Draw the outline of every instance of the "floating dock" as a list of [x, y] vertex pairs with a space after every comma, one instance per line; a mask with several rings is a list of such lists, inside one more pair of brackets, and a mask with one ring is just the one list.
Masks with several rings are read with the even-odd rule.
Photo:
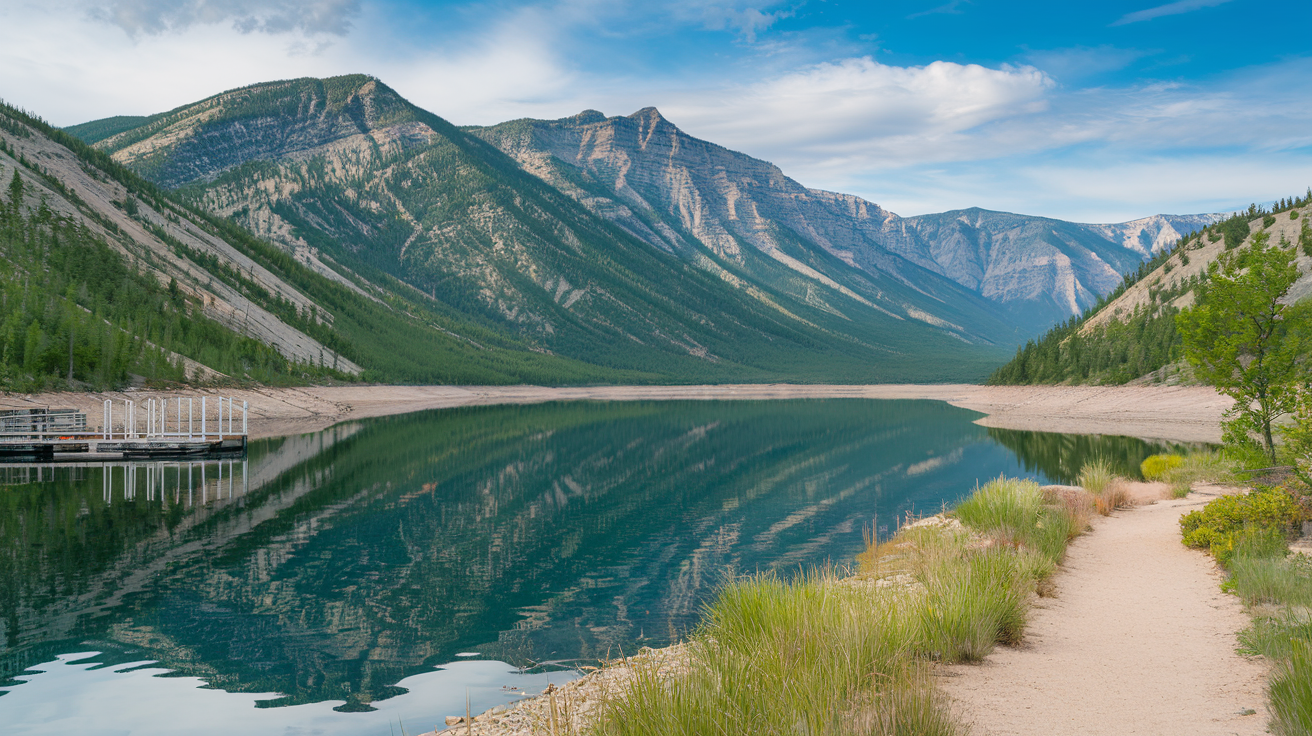
[[[0, 463], [117, 461], [126, 459], [213, 458], [245, 456], [247, 446], [247, 402], [240, 402], [241, 415], [239, 423], [236, 417], [237, 402], [230, 397], [199, 398], [148, 399], [139, 406], [131, 400], [122, 401], [119, 413], [113, 400], [104, 401], [103, 424], [94, 431], [89, 428], [85, 413], [70, 409], [26, 409], [0, 412]], [[217, 417], [211, 416], [211, 409], [217, 406]]]

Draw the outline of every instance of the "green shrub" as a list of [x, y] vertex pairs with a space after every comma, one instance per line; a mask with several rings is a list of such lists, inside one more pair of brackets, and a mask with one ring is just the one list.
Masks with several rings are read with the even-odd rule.
[[1263, 228], [1268, 228], [1275, 223], [1276, 219], [1275, 215], [1266, 215], [1263, 219]]
[[1301, 523], [1301, 513], [1297, 504], [1289, 493], [1279, 488], [1260, 487], [1246, 494], [1221, 497], [1207, 504], [1202, 510], [1188, 513], [1180, 519], [1183, 541], [1186, 546], [1209, 549], [1222, 565], [1228, 564], [1235, 554], [1236, 547], [1244, 542], [1243, 534], [1259, 535], [1271, 530], [1287, 539]]
[[1290, 215], [1290, 219], [1293, 220], [1297, 220], [1299, 217], [1299, 212], [1296, 210], [1291, 210]]
[[1166, 480], [1170, 471], [1184, 465], [1184, 457], [1177, 454], [1156, 454], [1145, 459], [1141, 464], [1141, 471], [1145, 479], [1151, 481]]

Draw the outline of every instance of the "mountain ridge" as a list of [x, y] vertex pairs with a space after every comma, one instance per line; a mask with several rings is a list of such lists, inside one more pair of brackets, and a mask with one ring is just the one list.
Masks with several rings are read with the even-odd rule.
[[[146, 128], [123, 131], [100, 141], [97, 147], [204, 210], [239, 222], [324, 276], [377, 296], [380, 282], [426, 295], [432, 309], [510, 333], [536, 350], [627, 371], [680, 362], [676, 375], [743, 380], [820, 380], [842, 369], [851, 381], [913, 376], [923, 353], [954, 357], [929, 376], [981, 371], [998, 356], [990, 345], [1009, 330], [1000, 320], [950, 306], [920, 294], [895, 283], [883, 288], [830, 262], [827, 253], [797, 250], [787, 255], [801, 270], [748, 253], [748, 267], [692, 242], [682, 252], [657, 251], [522, 169], [497, 149], [407, 102], [376, 79], [355, 77], [289, 80], [233, 90], [154, 118]], [[807, 271], [836, 273], [840, 278], [810, 278]]]
[[[1080, 311], [1118, 283], [1123, 272], [1182, 234], [1174, 225], [1192, 230], [1220, 219], [1218, 215], [1152, 216], [1118, 224], [1084, 224], [973, 208], [904, 218], [858, 196], [805, 187], [785, 175], [777, 166], [685, 134], [652, 106], [626, 116], [607, 117], [594, 110], [555, 120], [522, 119], [491, 126], [472, 126], [465, 129], [494, 143], [525, 168], [657, 247], [678, 248], [678, 239], [670, 230], [684, 229], [718, 253], [736, 255], [735, 236], [776, 257], [780, 250], [773, 227], [782, 227], [849, 265], [874, 275], [888, 274], [912, 285], [909, 268], [914, 265], [949, 279], [997, 305], [1000, 313], [1034, 331]], [[659, 134], [670, 140], [653, 153], [652, 137]], [[959, 220], [988, 220], [982, 233], [978, 224]], [[1042, 229], [1055, 226], [1062, 231], [1049, 236]], [[1008, 229], [1001, 221], [1011, 219], [1018, 223]], [[1047, 299], [1050, 294], [1064, 292], [1062, 299]], [[1148, 232], [1148, 250], [1139, 242]]]

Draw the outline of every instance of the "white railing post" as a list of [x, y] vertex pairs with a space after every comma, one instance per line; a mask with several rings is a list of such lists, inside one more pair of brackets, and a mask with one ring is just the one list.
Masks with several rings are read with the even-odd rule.
[[103, 404], [103, 414], [104, 422], [102, 430], [102, 439], [107, 440], [111, 440], [112, 404], [112, 400], [106, 399]]
[[193, 428], [194, 416], [194, 399], [190, 397], [188, 399], [188, 438], [191, 439], [194, 434]]
[[124, 439], [135, 438], [136, 434], [135, 415], [135, 402], [129, 400], [125, 400], [125, 412], [127, 416], [125, 424], [125, 428]]
[[243, 401], [243, 412], [242, 435], [244, 437], [248, 435], [247, 414], [248, 406], [248, 402]]
[[202, 396], [201, 428], [201, 436], [203, 441], [205, 439], [207, 426], [206, 421], [206, 412], [207, 406], [206, 401], [206, 397]]
[[228, 415], [229, 417], [228, 434], [231, 435], [233, 434], [233, 423], [234, 405], [234, 401], [232, 397], [229, 397], [228, 402], [229, 407], [229, 411]]

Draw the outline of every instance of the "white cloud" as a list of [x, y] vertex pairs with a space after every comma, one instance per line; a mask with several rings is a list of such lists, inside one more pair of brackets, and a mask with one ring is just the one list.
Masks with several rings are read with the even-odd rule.
[[758, 34], [768, 29], [777, 21], [792, 15], [791, 11], [764, 12], [756, 7], [738, 8], [710, 5], [701, 9], [706, 27], [712, 30], [731, 29], [749, 43], [755, 43]]
[[276, 79], [358, 73], [374, 74], [420, 105], [457, 123], [494, 123], [510, 118], [541, 114], [567, 115], [594, 103], [579, 92], [587, 88], [557, 57], [553, 28], [529, 9], [459, 43], [407, 49], [392, 24], [398, 20], [369, 7], [355, 20], [356, 30], [342, 39], [296, 28], [283, 33], [250, 33], [229, 24], [195, 23], [131, 39], [68, 4], [62, 8], [22, 4], [0, 8], [0, 97], [41, 114], [60, 126], [108, 116], [160, 112], [236, 87]]
[[1181, 158], [1135, 151], [1100, 149], [1072, 154], [1015, 156], [1000, 164], [991, 161], [905, 167], [873, 172], [856, 172], [828, 188], [857, 194], [901, 215], [908, 216], [976, 206], [989, 209], [1041, 215], [1079, 222], [1107, 223], [1122, 222], [1153, 214], [1192, 214], [1229, 211], [1305, 192], [1312, 183], [1312, 156], [1308, 154], [1269, 154], [1242, 152], [1200, 152]]
[[358, 0], [114, 0], [108, 3], [94, 3], [87, 8], [91, 17], [114, 24], [133, 36], [186, 30], [196, 25], [205, 25], [231, 22], [232, 26], [242, 32], [286, 33], [296, 31], [312, 34], [345, 35], [361, 9]]
[[1033, 67], [992, 69], [941, 61], [918, 67], [893, 67], [862, 57], [815, 65], [746, 87], [678, 96], [662, 107], [667, 116], [695, 135], [751, 152], [788, 150], [788, 159], [808, 158], [820, 165], [851, 163], [893, 165], [955, 157], [958, 140], [968, 131], [1012, 116], [1032, 114], [1043, 110], [1053, 81]]
[[[628, 77], [571, 55], [581, 36], [614, 32], [611, 42], [632, 31], [610, 15], [621, 12], [601, 0], [558, 0], [558, 4], [495, 12], [437, 40], [397, 28], [410, 20], [365, 2], [345, 37], [322, 31], [332, 24], [273, 22], [276, 9], [292, 6], [277, 0], [261, 21], [266, 32], [249, 32], [235, 20], [258, 7], [248, 0], [222, 4], [218, 22], [150, 16], [169, 30], [158, 31], [140, 16], [135, 38], [85, 13], [85, 0], [11, 0], [0, 5], [0, 96], [64, 125], [112, 115], [160, 112], [235, 87], [272, 79], [365, 72], [375, 75], [417, 104], [458, 124], [491, 124], [519, 117], [557, 118], [591, 107], [619, 115], [653, 104], [689, 133], [778, 164], [787, 174], [809, 186], [859, 194], [904, 215], [976, 205], [1085, 220], [1122, 220], [1161, 211], [1196, 212], [1301, 192], [1312, 180], [1312, 60], [1295, 60], [1252, 69], [1200, 85], [1166, 84], [1087, 88], [1057, 85], [1063, 64], [1098, 63], [1115, 67], [1137, 52], [1105, 47], [1032, 52], [1033, 66], [991, 68], [941, 61], [918, 67], [893, 67], [863, 56], [812, 64], [757, 44], [731, 63], [697, 76], [655, 69]], [[742, 39], [766, 27], [751, 18], [781, 13], [773, 4], [722, 3], [718, 22], [697, 2], [679, 0], [665, 15], [693, 28], [719, 22]], [[649, 7], [638, 23], [656, 17]]]
[[1152, 20], [1156, 18], [1186, 13], [1205, 8], [1214, 7], [1230, 2], [1230, 0], [1180, 0], [1167, 4], [1129, 13], [1123, 16], [1110, 25], [1116, 26]]
[[1139, 59], [1153, 53], [1136, 49], [1124, 49], [1106, 45], [1094, 47], [1079, 46], [1066, 48], [1030, 51], [1025, 58], [1031, 63], [1062, 82], [1068, 82], [1122, 69]]

